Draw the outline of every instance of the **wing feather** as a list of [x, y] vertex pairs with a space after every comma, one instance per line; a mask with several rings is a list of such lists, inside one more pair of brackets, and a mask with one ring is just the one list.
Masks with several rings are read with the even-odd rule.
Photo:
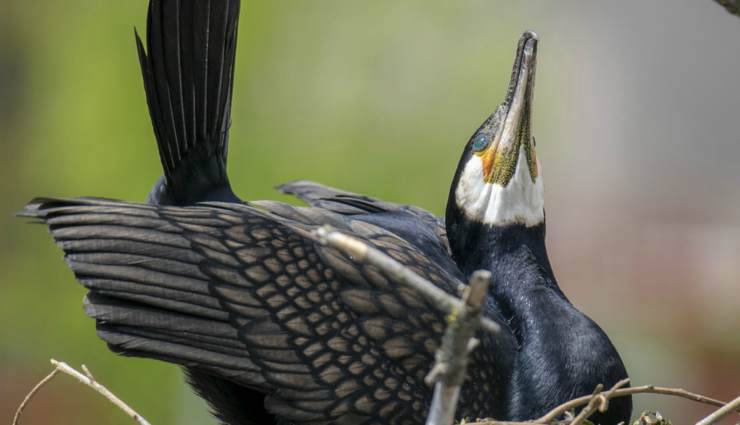
[[[312, 228], [328, 223], [371, 244], [432, 281], [448, 293], [457, 293], [459, 271], [448, 269], [399, 236], [376, 225], [313, 208], [297, 208], [282, 204], [273, 211], [265, 205], [206, 204], [193, 207], [149, 207], [110, 201], [76, 199], [36, 201], [25, 212], [48, 223], [78, 279], [90, 290], [85, 311], [98, 321], [99, 334], [115, 351], [130, 355], [150, 357], [201, 369], [265, 393], [267, 409], [282, 419], [296, 423], [423, 423], [432, 393], [424, 381], [445, 326], [445, 316], [420, 294], [399, 286], [380, 269], [359, 263], [332, 248], [322, 247], [306, 236]], [[466, 394], [461, 414], [469, 416], [492, 415], [479, 409], [497, 403], [501, 390], [485, 394]], [[508, 369], [478, 349], [474, 355], [473, 378], [504, 373]], [[510, 343], [481, 335], [484, 350], [512, 350]]]

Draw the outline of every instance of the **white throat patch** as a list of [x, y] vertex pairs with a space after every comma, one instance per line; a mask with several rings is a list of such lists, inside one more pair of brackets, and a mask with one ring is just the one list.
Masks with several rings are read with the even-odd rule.
[[486, 183], [483, 174], [483, 164], [481, 158], [474, 154], [463, 170], [459, 180], [455, 195], [457, 203], [465, 215], [470, 219], [493, 225], [522, 224], [531, 227], [544, 222], [544, 192], [542, 174], [538, 163], [538, 177], [532, 182], [523, 146], [521, 145], [515, 172], [506, 188], [497, 183]]

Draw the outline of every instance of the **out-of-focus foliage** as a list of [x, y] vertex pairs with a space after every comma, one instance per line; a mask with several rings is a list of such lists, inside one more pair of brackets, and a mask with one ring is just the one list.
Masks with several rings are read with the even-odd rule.
[[[517, 38], [523, 29], [537, 29], [541, 37], [535, 132], [546, 177], [551, 256], [565, 292], [608, 331], [624, 356], [634, 382], [681, 386], [726, 399], [740, 391], [737, 299], [740, 252], [740, 180], [737, 117], [726, 111], [740, 111], [738, 22], [710, 2], [671, 2], [671, 17], [659, 6], [636, 1], [597, 6], [593, 2], [437, 1], [243, 1], [229, 166], [234, 189], [247, 199], [278, 198], [272, 187], [290, 179], [307, 178], [392, 200], [416, 204], [442, 214], [450, 181], [463, 143], [503, 97]], [[144, 28], [146, 1], [6, 0], [0, 1], [0, 418], [7, 421], [27, 390], [49, 369], [49, 357], [89, 366], [99, 379], [156, 424], [213, 423], [173, 366], [113, 356], [94, 335], [94, 324], [81, 313], [82, 291], [42, 227], [25, 225], [11, 215], [33, 196], [101, 196], [142, 201], [160, 172], [134, 50], [133, 27]], [[88, 390], [61, 377], [43, 391], [28, 410], [25, 424], [124, 424], [130, 421]], [[672, 417], [695, 417], [708, 409], [647, 396], [636, 406], [658, 406]]]
[[727, 11], [735, 15], [740, 16], [740, 1], [736, 0], [716, 0], [718, 3], [725, 7]]

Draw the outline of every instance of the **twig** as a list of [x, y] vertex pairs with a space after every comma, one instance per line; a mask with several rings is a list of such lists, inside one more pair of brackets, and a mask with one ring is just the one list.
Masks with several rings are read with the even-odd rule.
[[[330, 226], [324, 226], [311, 233], [313, 237], [321, 244], [329, 246], [349, 255], [358, 261], [376, 266], [391, 276], [394, 281], [409, 287], [419, 292], [428, 298], [445, 313], [450, 314], [462, 310], [464, 305], [461, 300], [450, 295], [392, 258], [358, 239], [335, 230]], [[481, 320], [482, 328], [493, 333], [500, 332], [500, 325], [484, 316]]]
[[429, 415], [427, 419], [427, 425], [449, 425], [453, 422], [459, 396], [460, 388], [464, 380], [468, 362], [468, 352], [476, 346], [472, 337], [479, 326], [490, 332], [496, 333], [500, 331], [499, 325], [487, 318], [481, 316], [481, 307], [486, 295], [490, 279], [490, 272], [480, 271], [474, 273], [466, 290], [463, 301], [450, 295], [387, 255], [356, 238], [342, 233], [328, 226], [323, 226], [310, 234], [321, 244], [332, 247], [351, 257], [356, 261], [376, 266], [391, 276], [394, 281], [414, 289], [429, 299], [439, 308], [450, 316], [451, 320], [443, 338], [442, 347], [438, 350], [436, 362], [426, 379], [428, 383], [435, 382], [435, 389]]
[[24, 409], [31, 399], [40, 388], [51, 380], [60, 372], [64, 373], [73, 377], [82, 383], [90, 387], [103, 396], [133, 419], [140, 425], [150, 425], [150, 423], [105, 387], [96, 381], [86, 366], [82, 366], [84, 373], [79, 372], [65, 363], [51, 359], [51, 363], [55, 366], [54, 370], [34, 387], [25, 398], [19, 407], [14, 418], [13, 425], [18, 425], [20, 422], [20, 417]]
[[472, 276], [464, 297], [464, 306], [452, 316], [443, 338], [441, 346], [437, 352], [435, 364], [431, 371], [426, 378], [428, 384], [435, 383], [434, 393], [426, 425], [451, 425], [454, 420], [461, 387], [465, 379], [469, 358], [469, 354], [476, 345], [473, 337], [480, 324], [481, 308], [486, 297], [491, 275], [489, 271], [477, 271]]
[[95, 379], [94, 377], [90, 371], [86, 366], [87, 365], [82, 364], [81, 367], [81, 368], [85, 374], [90, 380], [95, 381]]
[[616, 390], [628, 384], [630, 378], [626, 378], [616, 383], [608, 392], [602, 392], [603, 385], [599, 384], [587, 405], [581, 411], [571, 422], [570, 425], [579, 425], [597, 411], [604, 412], [608, 409], [609, 400], [613, 395]]
[[604, 386], [600, 382], [595, 388], [586, 407], [584, 407], [578, 415], [574, 417], [570, 420], [570, 425], [577, 425], [581, 423], [592, 413], [596, 410], [596, 405], [598, 402], [598, 397], [601, 396]]
[[696, 425], [709, 425], [713, 424], [717, 422], [724, 417], [734, 411], [738, 410], [740, 407], [740, 396], [733, 400], [703, 419], [699, 421]]
[[[725, 407], [727, 403], [708, 397], [677, 388], [659, 387], [651, 385], [644, 386], [616, 389], [609, 398], [614, 398], [637, 394], [656, 394], [680, 397], [690, 400], [720, 407]], [[551, 423], [563, 414], [568, 411], [589, 402], [594, 396], [590, 395], [577, 398], [564, 403], [553, 409], [545, 415], [535, 420], [527, 422], [510, 422], [504, 421], [486, 420], [467, 424], [470, 425], [544, 425]], [[730, 411], [734, 411], [740, 414], [740, 406], [736, 405], [728, 408]]]
[[[674, 388], [660, 387], [649, 385], [636, 387], [619, 389], [612, 394], [612, 398], [642, 393], [649, 393], [676, 396], [703, 403], [719, 406], [724, 406], [724, 402], [701, 395], [689, 392], [683, 389]], [[549, 423], [566, 411], [587, 403], [592, 396], [585, 396], [574, 399], [559, 406], [541, 418], [533, 422], [545, 423]]]
[[12, 424], [17, 425], [20, 423], [20, 418], [25, 408], [30, 401], [37, 392], [47, 383], [51, 380], [59, 373], [59, 369], [55, 368], [44, 378], [34, 386], [31, 390], [26, 396], [18, 408], [14, 416]]

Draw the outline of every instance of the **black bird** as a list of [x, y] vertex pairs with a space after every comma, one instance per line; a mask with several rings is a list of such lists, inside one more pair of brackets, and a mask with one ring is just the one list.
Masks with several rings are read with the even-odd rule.
[[[494, 279], [486, 314], [503, 326], [498, 336], [480, 332], [481, 345], [473, 352], [469, 381], [464, 385], [457, 416], [528, 420], [571, 398], [590, 393], [598, 383], [610, 385], [627, 376], [620, 358], [603, 331], [569, 303], [556, 284], [545, 250], [542, 179], [530, 131], [537, 37], [526, 32], [520, 41], [508, 96], [467, 143], [451, 188], [445, 222], [420, 208], [390, 203], [308, 182], [295, 182], [279, 188], [308, 202], [309, 208], [268, 201], [242, 202], [233, 194], [225, 172], [239, 1], [151, 0], [146, 52], [137, 36], [146, 93], [164, 172], [145, 205], [98, 199], [36, 199], [21, 214], [46, 222], [76, 276], [89, 291], [84, 304], [88, 315], [96, 319], [98, 334], [115, 352], [184, 365], [191, 383], [223, 422], [231, 425], [259, 423], [416, 424], [424, 422], [432, 392], [423, 382], [445, 326], [445, 316], [421, 296], [395, 284], [382, 270], [358, 263], [336, 251], [316, 244], [309, 231], [327, 223], [380, 249], [451, 294], [474, 269], [491, 269]], [[597, 420], [608, 425], [630, 419], [630, 399], [619, 399]]]
[[[574, 397], [591, 393], [599, 382], [609, 387], [628, 376], [614, 345], [600, 327], [570, 303], [557, 284], [546, 251], [543, 182], [531, 127], [538, 38], [533, 32], [526, 32], [519, 41], [516, 59], [506, 99], [471, 138], [458, 165], [450, 191], [446, 213], [446, 227], [452, 258], [466, 277], [479, 268], [492, 271], [491, 295], [497, 309], [508, 323], [518, 345], [513, 367], [507, 402], [507, 417], [516, 421], [540, 417], [561, 403]], [[612, 400], [608, 413], [591, 416], [594, 423], [609, 424], [629, 421], [632, 406], [630, 397]]]

